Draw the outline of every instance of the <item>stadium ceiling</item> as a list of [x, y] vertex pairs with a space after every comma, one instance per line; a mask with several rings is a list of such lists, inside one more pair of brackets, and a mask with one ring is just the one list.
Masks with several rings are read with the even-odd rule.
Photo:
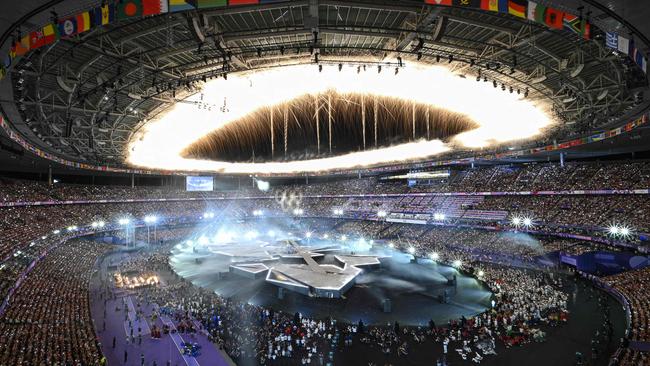
[[639, 103], [638, 92], [647, 86], [646, 77], [637, 68], [595, 41], [584, 42], [575, 34], [553, 31], [538, 24], [501, 14], [449, 7], [424, 6], [421, 1], [378, 1], [299, 0], [255, 6], [243, 6], [174, 13], [131, 21], [120, 21], [56, 43], [27, 54], [13, 68], [8, 82], [1, 82], [2, 110], [15, 129], [41, 149], [73, 161], [123, 166], [128, 140], [149, 119], [154, 118], [173, 103], [182, 103], [201, 81], [235, 72], [262, 68], [278, 64], [316, 63], [339, 63], [337, 58], [356, 59], [360, 62], [397, 64], [397, 56], [407, 62], [419, 58], [424, 62], [446, 64], [455, 72], [469, 78], [481, 77], [521, 91], [530, 90], [529, 98], [545, 98], [552, 101], [554, 114], [565, 126], [555, 132], [560, 137], [568, 131], [589, 131], [609, 125], [632, 113]]

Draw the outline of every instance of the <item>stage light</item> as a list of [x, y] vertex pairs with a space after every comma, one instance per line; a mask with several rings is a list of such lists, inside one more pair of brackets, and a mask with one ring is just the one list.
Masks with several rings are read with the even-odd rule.
[[343, 210], [341, 209], [334, 209], [333, 211], [334, 215], [343, 215]]
[[512, 224], [516, 226], [519, 226], [521, 223], [521, 219], [518, 217], [514, 217], [512, 220]]
[[478, 272], [478, 276], [480, 277], [484, 276], [484, 272], [483, 270], [479, 270]]
[[439, 213], [435, 213], [434, 215], [434, 219], [440, 221], [445, 220], [446, 217], [445, 214]]
[[523, 225], [527, 227], [533, 226], [532, 225], [532, 220], [529, 218], [524, 218], [523, 221]]
[[297, 208], [293, 210], [294, 215], [302, 215], [304, 212], [304, 210], [299, 208]]
[[342, 235], [341, 237], [341, 241], [346, 241], [347, 240], [347, 236], [346, 235]]
[[99, 228], [101, 228], [105, 226], [105, 222], [100, 220], [100, 221], [97, 222]]
[[455, 260], [453, 263], [453, 267], [458, 268], [460, 268], [462, 266], [462, 262], [459, 260]]
[[630, 229], [626, 227], [622, 227], [621, 229], [620, 227], [620, 234], [623, 236], [628, 236], [630, 233]]
[[391, 242], [388, 243], [389, 248], [394, 248], [394, 244]]
[[374, 245], [374, 241], [372, 238], [369, 242], [369, 244]]
[[206, 219], [210, 218], [214, 218], [214, 213], [210, 212], [207, 212], [203, 214], [203, 218]]
[[269, 230], [267, 233], [267, 236], [271, 237], [271, 238], [275, 237], [276, 234], [275, 233], [273, 230]]
[[98, 227], [98, 223], [96, 222], [92, 222], [91, 226], [92, 228], [96, 228]]
[[43, 240], [47, 239], [47, 236], [41, 236], [42, 241]]
[[323, 239], [328, 239], [329, 237], [329, 235], [328, 234], [324, 234], [323, 237]]
[[387, 215], [386, 211], [382, 210], [380, 210], [379, 212], [378, 210], [377, 216], [380, 217], [386, 217]]
[[53, 181], [54, 184], [59, 183], [59, 180], [55, 179]]
[[415, 252], [415, 248], [413, 247], [409, 247], [408, 251], [410, 254], [414, 254]]
[[610, 226], [609, 231], [610, 234], [613, 235], [618, 235], [620, 231], [619, 227], [617, 226]]
[[53, 233], [54, 234], [59, 234], [60, 232], [60, 230], [56, 229], [58, 230], [54, 230]]
[[261, 216], [263, 215], [263, 211], [261, 210], [254, 210], [253, 213], [254, 216]]
[[207, 245], [209, 243], [209, 239], [205, 236], [201, 236], [198, 241], [199, 244], [202, 245]]
[[430, 258], [435, 261], [439, 259], [439, 254], [435, 252], [433, 252], [430, 254]]
[[118, 224], [123, 226], [129, 224], [130, 220], [126, 218], [123, 218], [118, 220]]
[[306, 238], [311, 238], [312, 234], [311, 232], [306, 232], [305, 235]]
[[157, 217], [153, 215], [149, 215], [144, 218], [145, 223], [153, 223], [157, 222]]

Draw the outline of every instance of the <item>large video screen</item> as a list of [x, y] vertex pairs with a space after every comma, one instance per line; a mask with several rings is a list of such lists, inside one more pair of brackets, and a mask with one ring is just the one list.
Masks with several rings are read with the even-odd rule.
[[214, 187], [213, 177], [207, 176], [186, 176], [186, 191], [213, 191]]

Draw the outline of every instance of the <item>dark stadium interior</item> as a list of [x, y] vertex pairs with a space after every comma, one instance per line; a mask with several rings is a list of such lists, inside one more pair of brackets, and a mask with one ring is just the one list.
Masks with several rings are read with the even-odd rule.
[[650, 48], [650, 6], [635, 0], [25, 0], [4, 2], [0, 17], [0, 335], [0, 365], [123, 365], [127, 366], [274, 365], [423, 365], [650, 366], [650, 91], [647, 65]]

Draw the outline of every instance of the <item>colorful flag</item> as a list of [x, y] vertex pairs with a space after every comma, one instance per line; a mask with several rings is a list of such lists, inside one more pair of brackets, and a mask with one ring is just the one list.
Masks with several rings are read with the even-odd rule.
[[97, 7], [92, 10], [92, 24], [95, 26], [99, 26], [106, 25], [112, 23], [115, 19], [115, 7], [113, 3], [112, 3]]
[[527, 7], [528, 5], [527, 0], [509, 0], [508, 3], [508, 13], [515, 16], [522, 18], [526, 18], [527, 14]]
[[13, 47], [12, 48], [12, 52], [15, 56], [13, 57], [20, 56], [21, 56], [25, 54], [29, 51], [30, 47], [30, 35], [26, 35], [22, 37], [20, 41], [15, 42]]
[[572, 32], [579, 34], [588, 40], [590, 36], [590, 27], [588, 23], [583, 19], [578, 18], [580, 17], [565, 12], [563, 22], [564, 28]]
[[43, 27], [43, 29], [44, 41], [46, 45], [54, 43], [59, 37], [58, 31], [58, 27], [57, 27], [53, 24], [47, 24], [47, 25]]
[[499, 10], [499, 0], [481, 0], [481, 9], [489, 11], [498, 12]]
[[185, 0], [169, 0], [168, 2], [169, 8], [169, 12], [177, 12], [182, 11], [191, 10], [195, 9], [195, 7], [187, 1]]
[[193, 4], [195, 8], [200, 9], [222, 7], [227, 5], [227, 0], [186, 0], [187, 3]]
[[257, 0], [229, 0], [228, 3], [230, 5], [244, 5], [253, 4], [257, 4], [260, 2]]
[[38, 31], [34, 31], [30, 32], [30, 42], [29, 44], [31, 50], [36, 49], [41, 47], [45, 45], [44, 35], [42, 30], [36, 30]]
[[77, 34], [77, 20], [75, 17], [71, 17], [59, 21], [58, 27], [59, 29], [59, 34], [61, 38], [68, 38]]
[[452, 4], [452, 0], [425, 0], [426, 5], [427, 4], [438, 5], [451, 6]]
[[142, 15], [145, 16], [162, 14], [168, 12], [168, 0], [142, 0]]
[[629, 54], [630, 46], [630, 40], [626, 38], [619, 35], [618, 36], [618, 51], [627, 54]]
[[474, 8], [478, 9], [481, 8], [481, 0], [452, 0], [452, 5], [460, 7], [470, 8]]
[[544, 23], [549, 27], [553, 29], [563, 29], [563, 21], [564, 13], [560, 10], [548, 7], [545, 12], [545, 19]]
[[142, 0], [123, 0], [120, 2], [116, 3], [117, 9], [117, 18], [120, 20], [128, 19], [142, 16]]
[[543, 24], [545, 24], [545, 14], [546, 8], [545, 6], [529, 0], [527, 11], [527, 19], [533, 21]]
[[618, 34], [614, 32], [606, 32], [606, 46], [612, 49], [618, 50]]
[[79, 34], [87, 31], [90, 30], [91, 26], [91, 21], [90, 12], [86, 11], [76, 15], [77, 25], [77, 33]]

